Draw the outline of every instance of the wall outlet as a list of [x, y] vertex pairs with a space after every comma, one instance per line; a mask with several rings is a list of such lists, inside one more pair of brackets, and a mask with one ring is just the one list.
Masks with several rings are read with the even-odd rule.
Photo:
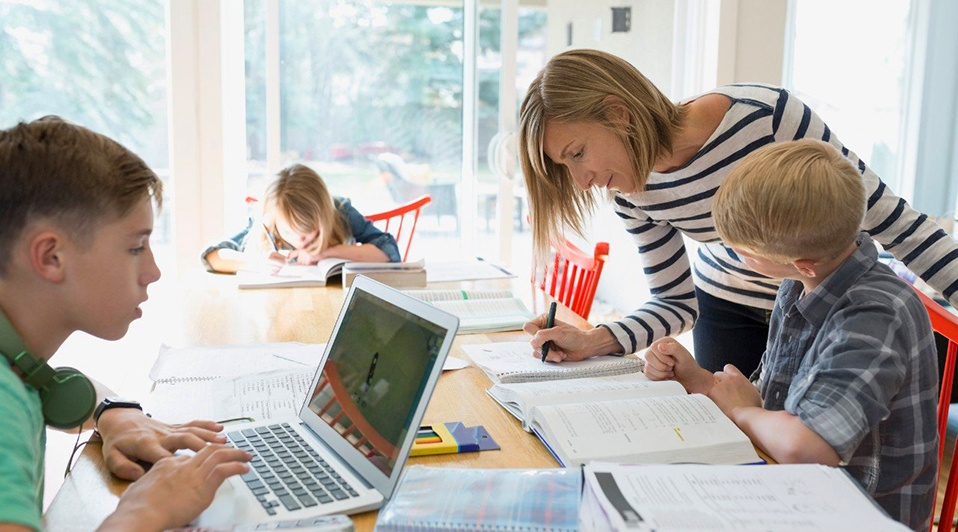
[[571, 47], [573, 42], [573, 22], [568, 22], [566, 26], [566, 45]]
[[597, 42], [601, 41], [602, 35], [602, 18], [598, 16], [595, 20], [594, 29], [594, 40]]
[[612, 32], [629, 32], [631, 27], [631, 7], [612, 7]]

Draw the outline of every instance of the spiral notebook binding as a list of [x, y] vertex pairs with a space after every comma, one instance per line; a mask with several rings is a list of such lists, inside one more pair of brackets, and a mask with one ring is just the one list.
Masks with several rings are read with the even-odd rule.
[[516, 371], [499, 373], [495, 376], [503, 383], [538, 382], [538, 381], [559, 380], [620, 375], [641, 371], [644, 364], [642, 360], [629, 358], [614, 362], [597, 368], [585, 369], [556, 369], [536, 371]]
[[557, 532], [569, 529], [560, 528], [533, 526], [506, 525], [486, 523], [479, 524], [475, 523], [456, 522], [428, 523], [420, 521], [406, 521], [399, 523], [391, 523], [387, 525], [377, 527], [377, 532], [441, 532], [460, 531], [464, 530], [486, 532]]

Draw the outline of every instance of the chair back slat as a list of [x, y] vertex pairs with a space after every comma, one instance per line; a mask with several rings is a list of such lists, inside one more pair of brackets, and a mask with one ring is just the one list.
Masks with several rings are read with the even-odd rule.
[[607, 258], [609, 247], [608, 243], [602, 242], [596, 244], [593, 255], [589, 256], [567, 241], [564, 241], [556, 247], [551, 269], [547, 266], [542, 269], [542, 275], [540, 280], [537, 263], [533, 262], [532, 284], [558, 301], [583, 318], [588, 319], [602, 269]]
[[[958, 358], [958, 316], [944, 308], [922, 292], [915, 290], [928, 312], [933, 330], [948, 340], [946, 359], [940, 389], [937, 413], [939, 444], [939, 476], [944, 453], [950, 402], [955, 372], [956, 358]], [[930, 530], [951, 531], [958, 494], [958, 463], [953, 450], [951, 465], [946, 482], [946, 488], [941, 510], [938, 528], [932, 515]], [[938, 489], [933, 496], [937, 500]], [[958, 451], [957, 441], [955, 451]]]
[[[431, 198], [428, 194], [420, 197], [406, 204], [391, 210], [366, 216], [367, 220], [374, 223], [379, 222], [385, 222], [384, 232], [390, 232], [390, 227], [394, 219], [398, 221], [398, 229], [395, 234], [391, 233], [395, 239], [402, 255], [401, 256], [402, 261], [407, 261], [413, 238], [418, 221], [419, 215], [423, 207], [432, 202]], [[411, 228], [404, 242], [403, 240], [403, 228], [405, 219], [407, 215], [411, 216], [413, 220]]]

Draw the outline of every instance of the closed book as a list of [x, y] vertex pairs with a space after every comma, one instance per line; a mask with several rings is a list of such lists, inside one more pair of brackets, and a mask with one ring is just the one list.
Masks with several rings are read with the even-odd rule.
[[426, 272], [424, 269], [414, 270], [354, 270], [346, 266], [343, 270], [343, 287], [348, 288], [356, 277], [362, 275], [386, 285], [396, 288], [421, 288], [426, 286]]

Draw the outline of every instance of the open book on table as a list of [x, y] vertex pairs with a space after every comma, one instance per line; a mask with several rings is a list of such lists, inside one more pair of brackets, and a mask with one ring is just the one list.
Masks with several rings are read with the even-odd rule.
[[544, 363], [535, 357], [528, 342], [504, 342], [462, 346], [473, 362], [489, 376], [494, 385], [487, 393], [540, 438], [561, 465], [576, 466], [595, 460], [629, 463], [674, 463], [689, 462], [719, 464], [757, 463], [761, 461], [747, 436], [707, 397], [700, 395], [687, 395], [683, 387], [675, 382], [650, 382], [640, 373], [645, 361], [632, 355], [623, 357], [603, 356], [576, 362]]
[[699, 394], [691, 394], [539, 406], [531, 408], [528, 423], [560, 464], [567, 467], [583, 465], [594, 460], [631, 464], [674, 463], [739, 464], [762, 462], [749, 439], [709, 398]]
[[345, 264], [349, 263], [350, 269], [360, 271], [408, 271], [423, 270], [423, 261], [411, 263], [363, 263], [341, 258], [326, 258], [313, 265], [287, 264], [275, 274], [271, 275], [262, 273], [246, 272], [239, 272], [237, 276], [239, 283], [239, 288], [246, 289], [268, 288], [325, 286], [331, 278], [342, 273]]
[[508, 290], [410, 290], [405, 292], [411, 296], [429, 303], [460, 318], [459, 334], [474, 333], [497, 332], [521, 330], [523, 325], [534, 317], [526, 308], [524, 304]]

